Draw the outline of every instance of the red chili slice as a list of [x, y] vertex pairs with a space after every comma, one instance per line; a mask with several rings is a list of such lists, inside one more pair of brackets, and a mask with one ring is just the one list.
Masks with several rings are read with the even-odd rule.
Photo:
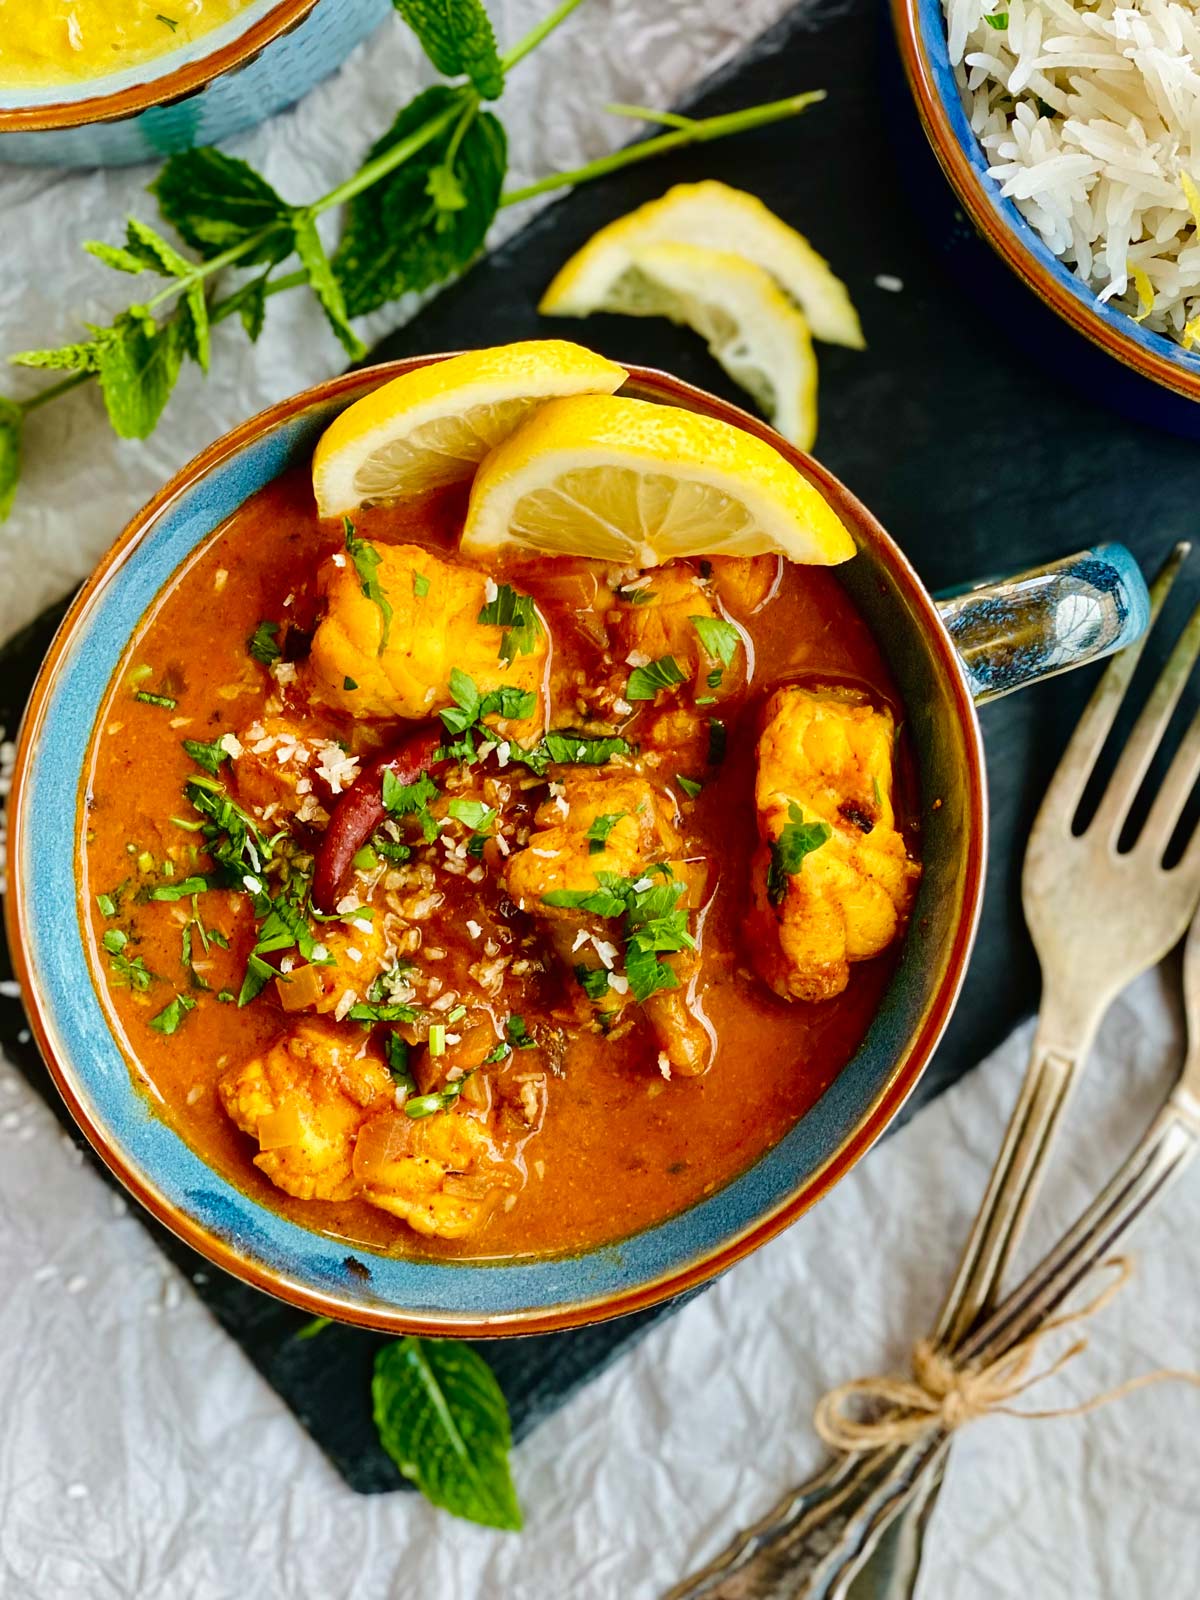
[[382, 797], [383, 774], [389, 770], [401, 784], [412, 784], [424, 773], [432, 773], [449, 764], [445, 759], [435, 760], [435, 754], [442, 742], [442, 733], [435, 728], [426, 728], [411, 735], [368, 765], [337, 803], [316, 856], [311, 900], [320, 912], [333, 912], [352, 866], [354, 856], [367, 843], [386, 815]]

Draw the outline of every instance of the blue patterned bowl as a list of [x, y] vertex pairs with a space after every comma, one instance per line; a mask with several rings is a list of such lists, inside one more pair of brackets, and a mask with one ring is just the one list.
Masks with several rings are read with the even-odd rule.
[[[1191, 437], [1200, 437], [1200, 347], [1187, 352], [1177, 343], [1142, 326], [1111, 304], [1099, 305], [1092, 291], [1051, 251], [987, 172], [988, 161], [972, 129], [950, 60], [941, 0], [890, 0], [893, 24], [907, 81], [926, 135], [958, 199], [974, 227], [1024, 285], [1059, 318], [1121, 365], [1084, 359], [1089, 353], [1072, 340], [1040, 339], [1046, 363], [1133, 417]], [[993, 303], [989, 308], [988, 327], [1003, 325]], [[1021, 306], [1008, 308], [1021, 315]]]
[[144, 64], [77, 84], [30, 88], [0, 88], [0, 161], [41, 164], [118, 165], [154, 160], [192, 146], [219, 142], [262, 121], [297, 100], [341, 63], [349, 53], [392, 9], [389, 0], [253, 0], [225, 25]]
[[9, 813], [8, 940], [36, 1037], [67, 1105], [105, 1162], [152, 1213], [211, 1260], [248, 1282], [319, 1314], [383, 1329], [478, 1335], [557, 1329], [647, 1306], [704, 1281], [784, 1228], [833, 1185], [881, 1134], [915, 1085], [949, 1017], [964, 974], [982, 896], [986, 833], [983, 764], [974, 698], [982, 699], [1115, 648], [1145, 627], [1149, 604], [1137, 568], [1119, 547], [1093, 552], [1020, 581], [971, 591], [938, 608], [890, 537], [839, 482], [756, 420], [665, 375], [634, 369], [629, 392], [719, 416], [769, 441], [818, 485], [852, 531], [860, 553], [841, 570], [842, 580], [879, 641], [903, 695], [923, 793], [923, 879], [898, 969], [860, 1050], [811, 1110], [755, 1165], [699, 1204], [623, 1241], [582, 1255], [470, 1263], [377, 1255], [305, 1229], [260, 1204], [216, 1173], [160, 1118], [137, 1087], [93, 986], [77, 903], [76, 859], [82, 824], [83, 776], [95, 719], [130, 635], [184, 561], [252, 494], [290, 466], [308, 460], [319, 434], [345, 405], [419, 360], [342, 376], [259, 415], [200, 455], [133, 520], [75, 601], [44, 663], [21, 729]]

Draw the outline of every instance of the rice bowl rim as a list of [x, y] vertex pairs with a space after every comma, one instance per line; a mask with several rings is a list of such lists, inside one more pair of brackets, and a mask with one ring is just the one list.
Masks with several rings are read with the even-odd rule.
[[[1188, 351], [1165, 336], [1142, 327], [1114, 306], [1098, 303], [1091, 288], [1050, 251], [1013, 202], [1000, 194], [1000, 186], [987, 175], [987, 157], [973, 129], [950, 60], [941, 0], [889, 0], [903, 67], [924, 131], [949, 182], [976, 229], [1023, 282], [1064, 321], [1126, 367], [1184, 398], [1200, 402], [1200, 350]], [[953, 92], [951, 103], [945, 85]]]

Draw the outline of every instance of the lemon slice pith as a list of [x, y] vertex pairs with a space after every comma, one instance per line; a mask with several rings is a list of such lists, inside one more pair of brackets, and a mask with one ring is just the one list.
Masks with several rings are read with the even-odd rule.
[[846, 528], [816, 488], [764, 441], [727, 423], [677, 408], [615, 396], [585, 396], [548, 402], [484, 460], [473, 483], [461, 545], [464, 554], [483, 558], [505, 546], [522, 546], [552, 554], [588, 556], [648, 568], [680, 557], [720, 554], [749, 556], [778, 552], [797, 563], [831, 565], [852, 557], [856, 549]]
[[636, 247], [630, 251], [630, 270], [622, 280], [627, 291], [622, 309], [634, 315], [661, 315], [690, 327], [707, 340], [711, 353], [733, 380], [746, 390], [784, 438], [804, 449], [812, 448], [817, 428], [817, 365], [807, 321], [764, 269], [734, 253], [685, 244], [656, 244]]
[[520, 425], [534, 408], [550, 398], [615, 391], [628, 377], [624, 369], [576, 343], [543, 339], [470, 352], [409, 371], [348, 406], [322, 434], [313, 456], [313, 481], [319, 515], [329, 517], [351, 512], [364, 503], [418, 494], [469, 478], [482, 458]]
[[586, 316], [599, 310], [618, 311], [630, 309], [622, 301], [629, 291], [622, 281], [631, 270], [631, 252], [645, 245], [686, 244], [731, 251], [764, 268], [805, 314], [815, 338], [855, 348], [865, 347], [859, 319], [845, 286], [804, 236], [784, 223], [756, 197], [713, 180], [678, 186], [596, 232], [558, 272], [538, 307], [544, 315]]

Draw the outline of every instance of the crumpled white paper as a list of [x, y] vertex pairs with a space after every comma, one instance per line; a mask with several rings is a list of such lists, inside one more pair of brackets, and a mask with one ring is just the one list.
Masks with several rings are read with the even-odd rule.
[[[126, 1211], [58, 1131], [51, 1115], [16, 1073], [0, 1062], [0, 1600], [547, 1600], [649, 1600], [762, 1512], [821, 1455], [808, 1419], [821, 1390], [852, 1375], [905, 1366], [907, 1347], [932, 1319], [1023, 1071], [1029, 1029], [872, 1155], [821, 1206], [660, 1329], [518, 1448], [514, 1467], [528, 1522], [520, 1538], [457, 1524], [412, 1496], [355, 1497]], [[930, 1542], [922, 1600], [1171, 1600], [1196, 1593], [1200, 1564], [1196, 1451], [1200, 1396], [1162, 1387], [1074, 1422], [983, 1422], [958, 1441]], [[209, 380], [190, 373], [152, 441], [120, 445], [109, 436], [95, 395], [78, 396], [37, 416], [21, 503], [0, 539], [0, 637], [84, 574], [128, 516], [190, 455], [247, 414], [336, 369], [339, 358], [318, 315], [300, 295], [271, 303], [272, 329], [251, 360], [224, 329]], [[787, 0], [592, 0], [521, 72], [504, 104], [518, 182], [602, 152], [630, 133], [599, 110], [606, 99], [667, 102], [782, 13]], [[77, 252], [82, 237], [111, 236], [128, 207], [152, 215], [141, 170], [80, 175], [0, 169], [0, 333], [5, 348], [65, 340], [81, 316], [103, 317], [119, 304], [120, 286]], [[1075, 1107], [1036, 1233], [1043, 1242], [1090, 1198], [1148, 1119], [1178, 1063], [1177, 974], [1145, 978], [1113, 1012]], [[1039, 1404], [1071, 1401], [1156, 1364], [1189, 1366], [1200, 1360], [1200, 1172], [1194, 1172], [1140, 1234], [1137, 1282], [1097, 1323], [1092, 1351], [1039, 1396]], [[403, 27], [386, 29], [301, 106], [237, 145], [289, 196], [303, 199], [337, 180], [421, 74]], [[516, 0], [497, 8], [502, 39], [515, 39], [544, 7]]]

